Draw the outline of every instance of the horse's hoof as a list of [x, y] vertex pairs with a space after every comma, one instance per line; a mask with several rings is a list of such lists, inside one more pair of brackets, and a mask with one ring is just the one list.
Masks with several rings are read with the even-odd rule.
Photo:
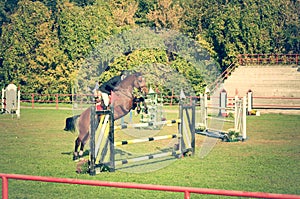
[[74, 160], [75, 162], [79, 161], [79, 156], [75, 156], [74, 154], [73, 158], [73, 162]]
[[78, 159], [81, 161], [86, 159], [83, 158], [83, 155], [79, 155]]

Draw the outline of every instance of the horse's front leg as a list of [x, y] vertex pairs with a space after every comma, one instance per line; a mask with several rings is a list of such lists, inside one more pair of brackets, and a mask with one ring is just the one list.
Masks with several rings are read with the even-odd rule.
[[84, 150], [83, 152], [85, 144], [82, 142], [81, 143], [79, 154], [79, 158], [82, 158], [83, 156]]
[[143, 98], [142, 104], [143, 102], [144, 109], [145, 110], [143, 110], [145, 114], [148, 114], [148, 108], [145, 100]]

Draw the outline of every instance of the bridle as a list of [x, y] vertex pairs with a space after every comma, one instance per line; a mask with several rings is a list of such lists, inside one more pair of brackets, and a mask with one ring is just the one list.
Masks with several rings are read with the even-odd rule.
[[[144, 77], [141, 76], [136, 77], [138, 78], [136, 81], [138, 81], [138, 85], [139, 85], [138, 89], [141, 93], [142, 90], [143, 94], [146, 94], [148, 90], [147, 86], [145, 85], [147, 84], [145, 84], [141, 86], [141, 83], [145, 81]], [[139, 80], [140, 77], [142, 78], [140, 79]]]

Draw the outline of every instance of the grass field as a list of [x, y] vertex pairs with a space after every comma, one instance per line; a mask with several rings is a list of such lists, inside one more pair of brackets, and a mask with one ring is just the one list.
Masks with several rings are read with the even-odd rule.
[[[143, 173], [131, 173], [118, 171], [114, 173], [102, 173], [96, 176], [92, 176], [75, 173], [76, 164], [71, 160], [74, 142], [76, 134], [63, 131], [65, 118], [73, 114], [71, 110], [21, 109], [21, 119], [13, 118], [9, 115], [0, 115], [0, 125], [1, 141], [0, 150], [2, 154], [0, 161], [0, 173], [9, 173], [69, 178], [99, 180], [119, 182], [132, 182], [136, 183], [183, 186], [262, 192], [300, 194], [300, 115], [265, 114], [259, 117], [252, 116], [247, 118], [247, 128], [249, 140], [245, 142], [236, 142], [228, 143], [218, 142], [208, 156], [202, 159], [196, 156], [205, 138], [199, 135], [196, 136], [196, 152], [195, 156], [177, 160], [168, 166], [153, 172]], [[109, 188], [37, 182], [9, 180], [9, 198], [130, 198], [183, 198], [183, 193], [176, 193]], [[190, 198], [220, 198], [220, 196], [207, 196], [192, 194]]]

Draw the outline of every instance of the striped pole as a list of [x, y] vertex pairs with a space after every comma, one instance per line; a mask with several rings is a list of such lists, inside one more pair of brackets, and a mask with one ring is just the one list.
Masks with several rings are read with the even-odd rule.
[[[106, 110], [100, 111], [96, 111], [94, 106], [91, 107], [90, 116], [90, 132], [91, 136], [90, 141], [90, 175], [95, 175], [97, 174], [97, 170], [96, 165], [97, 165], [99, 160], [106, 154], [102, 153], [105, 152], [104, 147], [101, 148], [101, 144], [106, 146], [107, 141], [113, 142], [113, 138], [109, 137], [109, 132], [112, 127], [113, 129], [113, 115], [112, 111]], [[110, 161], [114, 161], [114, 157], [111, 157], [112, 149], [113, 151], [113, 146], [110, 145]], [[97, 129], [99, 125], [100, 127], [100, 131], [101, 132], [97, 133]], [[96, 116], [100, 116], [100, 121], [97, 121]], [[112, 170], [114, 170], [114, 166], [112, 162], [110, 165], [112, 166]], [[102, 149], [101, 153], [102, 157], [98, 156], [100, 155], [100, 148]], [[108, 122], [110, 126], [108, 128], [107, 126]]]
[[96, 129], [95, 118], [95, 108], [93, 105], [90, 110], [90, 129], [91, 133], [90, 144], [90, 175], [96, 175], [96, 169], [95, 171], [96, 162], [95, 164], [96, 159], [95, 142], [95, 133]]
[[153, 122], [144, 123], [130, 124], [125, 124], [117, 126], [115, 126], [114, 130], [118, 130], [125, 129], [131, 127], [135, 128], [140, 127], [149, 127], [157, 125], [172, 124], [176, 123], [180, 123], [182, 121], [179, 119], [175, 120], [169, 120], [165, 121]]
[[157, 158], [165, 157], [169, 156], [173, 156], [178, 157], [181, 153], [181, 151], [174, 151], [172, 152], [160, 153], [158, 154], [148, 155], [140, 157], [135, 158], [127, 159], [116, 161], [115, 160], [115, 165], [117, 166], [126, 164], [131, 163], [143, 161]]
[[96, 154], [96, 158], [98, 157], [99, 149], [102, 143], [102, 145], [106, 142], [109, 132], [109, 128], [108, 130], [107, 126], [109, 119], [110, 115], [109, 114], [105, 115], [104, 120], [104, 122], [101, 116], [99, 117], [101, 117], [101, 121], [99, 122], [103, 122], [98, 125], [102, 128], [100, 128], [100, 132], [98, 136], [98, 139], [96, 141], [97, 143], [95, 147]]
[[178, 134], [174, 134], [170, 135], [161, 136], [153, 137], [143, 138], [139, 139], [127, 140], [116, 142], [115, 141], [114, 146], [118, 146], [131, 144], [138, 143], [153, 141], [162, 140], [167, 139], [180, 138], [180, 135]]

